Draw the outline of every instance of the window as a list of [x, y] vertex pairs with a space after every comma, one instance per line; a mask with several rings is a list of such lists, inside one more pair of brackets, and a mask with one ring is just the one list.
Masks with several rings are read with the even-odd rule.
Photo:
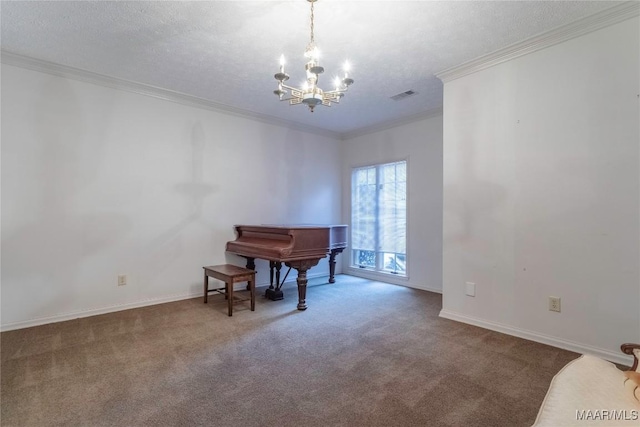
[[396, 162], [353, 169], [352, 176], [351, 263], [353, 267], [389, 273], [406, 276], [406, 172], [407, 168], [406, 161]]

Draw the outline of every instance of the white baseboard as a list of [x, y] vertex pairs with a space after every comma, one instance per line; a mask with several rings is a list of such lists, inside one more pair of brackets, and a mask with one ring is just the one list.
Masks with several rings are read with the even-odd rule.
[[[200, 291], [195, 293], [180, 294], [142, 300], [134, 302], [113, 305], [100, 308], [82, 310], [45, 317], [37, 318], [0, 325], [1, 332], [20, 329], [71, 320], [137, 308], [176, 301], [198, 297], [202, 297], [203, 293]], [[317, 274], [308, 274], [308, 280], [328, 275], [319, 273]], [[269, 286], [269, 282], [263, 283], [256, 283], [256, 288]], [[284, 283], [286, 285], [296, 284], [296, 280], [292, 279]]]
[[407, 277], [398, 277], [394, 275], [369, 271], [361, 269], [351, 268], [347, 268], [343, 274], [375, 281], [397, 285], [442, 294], [442, 290], [440, 289], [427, 286], [418, 285], [414, 283]]
[[135, 302], [113, 305], [95, 309], [80, 310], [68, 313], [57, 314], [53, 316], [37, 318], [24, 321], [15, 322], [1, 325], [0, 329], [2, 332], [53, 323], [104, 314], [153, 305], [171, 302], [198, 297], [203, 295], [202, 291], [197, 293], [181, 294], [143, 300]]
[[416, 289], [422, 290], [439, 294], [442, 294], [442, 289], [434, 288], [426, 286], [410, 285], [403, 285], [409, 287]]
[[517, 337], [582, 354], [588, 354], [616, 363], [628, 366], [632, 366], [633, 357], [607, 350], [586, 345], [559, 338], [498, 323], [468, 316], [442, 309], [439, 315], [440, 317], [472, 325]]

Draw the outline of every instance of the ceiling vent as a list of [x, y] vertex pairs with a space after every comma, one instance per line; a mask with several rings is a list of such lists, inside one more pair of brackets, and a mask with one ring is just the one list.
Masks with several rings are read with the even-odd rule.
[[395, 100], [393, 101], [398, 101], [414, 95], [418, 93], [412, 90], [408, 90], [408, 91], [403, 92], [390, 97], [390, 99]]

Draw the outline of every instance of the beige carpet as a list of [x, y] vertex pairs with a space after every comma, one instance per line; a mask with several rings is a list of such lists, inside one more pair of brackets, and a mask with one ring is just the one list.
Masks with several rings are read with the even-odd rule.
[[233, 317], [227, 317], [224, 296], [211, 296], [206, 306], [200, 298], [1, 333], [1, 422], [3, 426], [141, 426], [478, 426], [531, 426], [553, 375], [577, 354], [440, 318], [441, 295], [342, 275], [334, 285], [325, 284], [326, 279], [311, 280], [307, 295], [308, 311], [296, 311], [297, 295], [295, 288], [285, 287], [285, 300], [274, 302], [258, 297], [255, 312], [250, 312], [247, 305], [236, 305]]

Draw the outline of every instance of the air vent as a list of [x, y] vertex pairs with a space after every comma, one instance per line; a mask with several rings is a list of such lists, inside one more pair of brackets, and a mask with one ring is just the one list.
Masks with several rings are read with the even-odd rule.
[[389, 98], [395, 101], [398, 101], [414, 95], [418, 93], [412, 90], [407, 90], [407, 91], [397, 94]]

